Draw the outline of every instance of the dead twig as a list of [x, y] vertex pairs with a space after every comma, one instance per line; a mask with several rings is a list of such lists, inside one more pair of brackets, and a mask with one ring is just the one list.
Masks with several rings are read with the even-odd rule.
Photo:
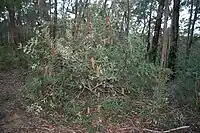
[[[92, 88], [90, 89], [93, 90], [97, 88], [103, 84], [102, 82], [98, 83], [97, 82], [96, 86], [95, 86]], [[95, 91], [96, 93], [96, 90]]]
[[65, 105], [67, 105], [73, 101], [76, 100], [77, 97], [78, 99], [83, 92], [84, 92], [85, 88], [83, 88], [82, 91], [71, 100]]
[[101, 83], [97, 83], [97, 85], [93, 87], [90, 86], [88, 87], [84, 85], [83, 85], [85, 89], [86, 89], [93, 93], [94, 94], [96, 94], [94, 95], [98, 97], [99, 96], [95, 93], [97, 92], [93, 90], [95, 89], [102, 85], [102, 81]]
[[168, 133], [173, 132], [179, 130], [186, 129], [190, 127], [188, 126], [181, 126], [183, 127], [179, 127], [171, 129], [164, 131], [157, 131], [144, 128], [146, 129], [143, 129], [143, 131], [145, 131], [153, 133]]
[[139, 131], [140, 132], [139, 128], [136, 127], [132, 119], [128, 118], [131, 123], [132, 127], [132, 132], [134, 133], [135, 131]]

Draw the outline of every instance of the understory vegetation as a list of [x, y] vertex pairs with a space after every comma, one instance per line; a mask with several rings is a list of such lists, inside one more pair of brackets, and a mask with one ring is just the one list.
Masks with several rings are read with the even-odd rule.
[[[135, 6], [129, 6], [129, 4], [135, 5], [132, 1], [113, 3], [119, 6], [108, 8], [107, 2], [99, 1], [90, 3], [76, 4], [80, 1], [75, 0], [72, 11], [75, 12], [75, 19], [68, 14], [58, 14], [56, 1], [50, 6], [55, 10], [52, 19], [48, 21], [48, 13], [37, 8], [40, 17], [35, 19], [42, 22], [39, 25], [33, 24], [31, 20], [21, 24], [27, 28], [26, 39], [23, 41], [15, 43], [16, 39], [13, 37], [14, 42], [7, 42], [1, 38], [0, 53], [0, 70], [8, 70], [12, 67], [21, 68], [25, 68], [27, 73], [25, 78], [26, 82], [23, 89], [23, 94], [27, 112], [38, 116], [42, 116], [55, 123], [66, 126], [72, 126], [77, 124], [87, 128], [87, 132], [103, 132], [105, 125], [111, 123], [123, 123], [128, 121], [141, 128], [165, 130], [183, 126], [190, 126], [190, 130], [200, 132], [200, 125], [199, 121], [200, 111], [200, 46], [199, 33], [188, 37], [194, 38], [188, 54], [186, 54], [188, 40], [187, 36], [180, 33], [176, 41], [168, 33], [167, 48], [163, 50], [165, 39], [165, 32], [157, 31], [156, 26], [159, 15], [156, 11], [152, 6], [157, 5], [161, 8], [162, 2], [158, 2], [153, 0], [145, 1], [141, 0], [137, 2]], [[16, 6], [20, 10], [24, 11], [24, 15], [36, 7], [26, 4], [27, 1], [20, 3], [28, 6], [28, 9]], [[143, 25], [145, 30], [141, 32], [141, 23], [148, 23], [150, 20], [150, 30], [147, 25]], [[149, 16], [153, 18], [151, 13], [158, 14], [155, 20], [146, 19]], [[160, 37], [155, 44], [156, 32], [160, 33]], [[177, 18], [175, 13], [171, 14], [171, 19]], [[176, 57], [172, 58], [170, 55], [175, 51]], [[173, 26], [175, 20], [172, 21], [172, 32], [175, 31]], [[148, 9], [147, 14], [144, 10], [145, 6]], [[130, 18], [138, 17], [136, 21]], [[164, 52], [166, 52], [166, 57], [162, 57]], [[149, 38], [152, 33], [153, 39]], [[161, 65], [163, 60], [165, 66]], [[177, 47], [174, 46], [177, 40]], [[142, 4], [140, 8], [138, 2]], [[176, 36], [176, 31], [172, 35]], [[3, 2], [5, 5], [10, 3]], [[162, 10], [167, 11], [166, 7]], [[172, 13], [175, 9], [173, 6]]]
[[[196, 82], [198, 79], [198, 71], [194, 70], [197, 66], [181, 67], [177, 79], [172, 82], [168, 82], [170, 74], [172, 73], [170, 69], [161, 67], [145, 60], [146, 49], [145, 42], [136, 34], [131, 34], [130, 37], [117, 37], [117, 35], [113, 35], [113, 44], [104, 44], [101, 33], [101, 27], [94, 25], [94, 31], [92, 35], [84, 35], [87, 29], [81, 29], [84, 33], [79, 33], [79, 37], [74, 40], [67, 37], [72, 36], [68, 33], [59, 36], [55, 41], [57, 51], [53, 55], [50, 43], [53, 45], [48, 33], [48, 28], [44, 27], [41, 33], [31, 39], [23, 49], [24, 53], [30, 56], [30, 74], [27, 79], [27, 83], [24, 90], [27, 101], [29, 105], [27, 110], [38, 115], [40, 114], [52, 116], [52, 119], [62, 117], [64, 121], [60, 122], [68, 125], [76, 123], [81, 124], [96, 131], [91, 125], [93, 121], [99, 118], [106, 122], [110, 122], [119, 123], [130, 119], [139, 118], [140, 123], [143, 123], [144, 125], [166, 129], [176, 127], [188, 123], [191, 118], [198, 116], [194, 114], [198, 109], [196, 93]], [[200, 64], [199, 62], [192, 61], [196, 64]], [[185, 69], [188, 69], [186, 75], [185, 74]], [[191, 59], [197, 58], [199, 56], [195, 56]], [[184, 63], [181, 59], [180, 64]]]

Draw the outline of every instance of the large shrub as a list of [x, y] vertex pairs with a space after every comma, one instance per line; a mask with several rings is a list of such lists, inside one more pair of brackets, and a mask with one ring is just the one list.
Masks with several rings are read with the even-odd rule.
[[[32, 69], [31, 76], [27, 79], [28, 81], [26, 87], [26, 98], [32, 105], [30, 109], [40, 113], [42, 109], [47, 110], [44, 112], [58, 112], [61, 110], [66, 114], [70, 114], [75, 117], [79, 114], [81, 107], [85, 107], [84, 103], [77, 102], [75, 99], [80, 97], [81, 94], [89, 92], [94, 102], [99, 98], [98, 93], [106, 93], [105, 95], [101, 95], [103, 100], [101, 104], [107, 103], [104, 98], [104, 96], [109, 97], [120, 95], [127, 96], [133, 99], [143, 100], [147, 98], [157, 101], [162, 101], [158, 104], [165, 105], [162, 103], [167, 103], [166, 98], [168, 97], [164, 88], [168, 72], [150, 63], [145, 60], [146, 49], [145, 44], [137, 35], [132, 34], [128, 37], [119, 36], [113, 33], [111, 38], [113, 43], [109, 44], [105, 44], [105, 38], [103, 34], [104, 31], [102, 25], [94, 24], [92, 34], [85, 34], [87, 27], [83, 23], [81, 26], [80, 32], [74, 39], [72, 35], [67, 29], [65, 35], [61, 35], [56, 39], [55, 43], [52, 42], [48, 34], [48, 28], [43, 28], [39, 34], [30, 40], [26, 47], [24, 47], [24, 52], [32, 57], [32, 62], [30, 66]], [[56, 44], [57, 53], [56, 55], [52, 55], [50, 46]], [[91, 61], [95, 61], [93, 69]], [[48, 74], [44, 73], [48, 70]]]

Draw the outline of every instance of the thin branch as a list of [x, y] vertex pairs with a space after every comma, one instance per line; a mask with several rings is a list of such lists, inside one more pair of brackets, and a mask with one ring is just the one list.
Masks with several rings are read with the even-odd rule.
[[186, 129], [190, 127], [188, 126], [184, 126], [176, 128], [175, 128], [164, 131], [158, 131], [147, 129], [146, 128], [142, 130], [145, 131], [153, 133], [168, 133], [173, 132], [179, 130]]
[[183, 126], [181, 127], [180, 127], [168, 130], [164, 131], [164, 133], [168, 133], [179, 130], [184, 129], [190, 128], [188, 127], [190, 126]]
[[65, 104], [67, 105], [73, 101], [80, 97], [80, 95], [84, 92], [85, 88], [83, 88], [82, 91], [71, 100], [67, 103]]

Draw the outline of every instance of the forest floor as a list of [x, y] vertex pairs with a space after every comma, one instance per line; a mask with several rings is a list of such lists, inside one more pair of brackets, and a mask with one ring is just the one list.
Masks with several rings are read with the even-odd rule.
[[[25, 74], [24, 70], [14, 69], [12, 69], [12, 70], [0, 72], [0, 133], [87, 133], [87, 128], [79, 125], [75, 125], [71, 127], [68, 127], [62, 126], [58, 124], [53, 123], [44, 118], [37, 116], [31, 114], [26, 111], [26, 105], [25, 105], [23, 100], [22, 89], [24, 84], [24, 80]], [[123, 124], [110, 124], [102, 123], [102, 121], [98, 119], [91, 124], [97, 125], [101, 125], [102, 131], [100, 132], [105, 133], [139, 133], [143, 132], [145, 133], [149, 133], [154, 132], [149, 130], [150, 131], [145, 131], [137, 120], [131, 121], [133, 120], [126, 120], [128, 121], [121, 123]], [[186, 128], [188, 127], [184, 127], [182, 128]]]
[[[54, 124], [43, 118], [31, 114], [26, 111], [26, 106], [22, 103], [24, 103], [23, 99], [22, 90], [24, 83], [25, 72], [22, 70], [16, 69], [12, 69], [12, 70], [0, 72], [0, 133], [85, 133], [87, 132], [87, 128], [85, 128], [79, 125], [74, 125], [74, 127], [72, 127], [68, 128], [63, 126]], [[126, 122], [126, 123], [119, 125], [107, 125], [107, 126], [103, 132], [110, 133], [127, 133], [135, 131], [135, 132], [139, 132], [139, 128], [138, 130], [131, 122]], [[97, 121], [93, 122], [96, 123]]]

